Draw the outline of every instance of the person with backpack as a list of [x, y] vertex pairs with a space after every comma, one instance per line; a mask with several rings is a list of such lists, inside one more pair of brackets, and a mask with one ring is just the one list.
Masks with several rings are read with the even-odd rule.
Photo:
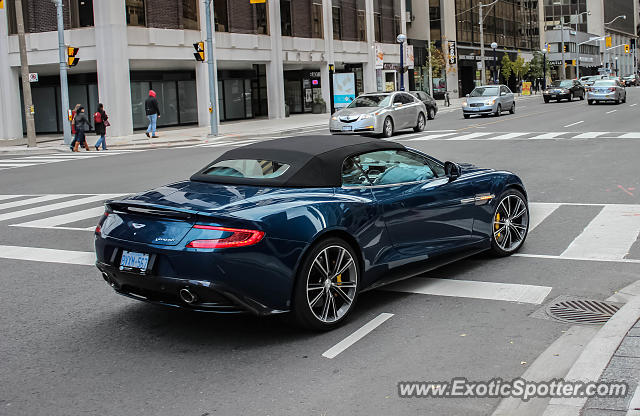
[[81, 104], [76, 104], [76, 105], [72, 111], [71, 128], [71, 132], [73, 136], [73, 140], [70, 144], [70, 150], [74, 152], [74, 147], [77, 140], [76, 134], [75, 121], [75, 117], [78, 111], [78, 110], [81, 106]]
[[156, 129], [157, 119], [160, 115], [159, 107], [158, 102], [156, 98], [156, 94], [154, 90], [150, 90], [149, 95], [145, 102], [145, 111], [149, 121], [148, 129], [145, 133], [147, 137], [155, 138], [159, 137], [156, 134]]
[[86, 132], [90, 130], [91, 126], [88, 118], [85, 112], [84, 107], [80, 106], [76, 114], [75, 119], [76, 138], [76, 142], [73, 149], [74, 152], [78, 152], [79, 145], [81, 145], [88, 151], [90, 150], [88, 145], [86, 141]]
[[106, 146], [106, 128], [110, 125], [108, 121], [108, 116], [104, 110], [104, 107], [102, 103], [98, 103], [98, 108], [94, 116], [94, 121], [95, 131], [96, 135], [100, 136], [99, 140], [95, 144], [96, 151], [99, 151], [100, 145], [104, 151], [108, 150]]

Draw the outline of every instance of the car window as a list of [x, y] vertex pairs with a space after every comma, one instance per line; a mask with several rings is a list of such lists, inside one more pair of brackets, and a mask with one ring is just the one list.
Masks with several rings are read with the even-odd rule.
[[385, 107], [389, 105], [389, 101], [391, 96], [387, 94], [374, 94], [370, 95], [364, 95], [358, 97], [350, 103], [347, 107], [349, 108], [372, 107]]
[[596, 80], [594, 84], [594, 86], [614, 86], [616, 85], [616, 81], [614, 80], [607, 80], [601, 79], [603, 80]]
[[496, 96], [499, 95], [499, 91], [498, 87], [477, 87], [470, 93], [470, 97], [492, 96]]
[[428, 180], [433, 179], [436, 175], [427, 160], [418, 154], [404, 150], [386, 150], [367, 153], [348, 158], [343, 164], [342, 174], [344, 186], [383, 185], [388, 185]]
[[507, 87], [503, 86], [501, 88], [501, 93], [505, 93], [506, 94], [510, 93], [510, 91]]
[[393, 102], [394, 104], [399, 103], [403, 103], [403, 99], [401, 95], [402, 94], [396, 94], [393, 99]]
[[415, 98], [409, 94], [403, 93], [401, 93], [401, 98], [405, 104], [410, 104], [415, 102]]
[[216, 163], [206, 169], [203, 174], [207, 175], [257, 179], [267, 179], [279, 177], [288, 170], [290, 165], [271, 160], [251, 159], [237, 159], [235, 160], [223, 160]]

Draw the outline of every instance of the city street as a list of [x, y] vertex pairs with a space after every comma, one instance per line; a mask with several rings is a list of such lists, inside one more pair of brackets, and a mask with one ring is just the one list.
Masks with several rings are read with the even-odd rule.
[[[397, 391], [399, 381], [445, 381], [460, 376], [470, 380], [511, 379], [522, 376], [547, 349], [573, 325], [541, 317], [540, 311], [560, 296], [604, 300], [640, 278], [640, 122], [640, 87], [628, 88], [625, 104], [588, 105], [582, 100], [544, 104], [542, 96], [518, 97], [516, 114], [464, 119], [459, 107], [443, 107], [422, 133], [400, 132], [391, 139], [445, 161], [468, 162], [479, 166], [510, 170], [521, 177], [527, 189], [531, 212], [530, 233], [520, 253], [503, 259], [481, 254], [388, 287], [363, 293], [348, 323], [327, 333], [308, 332], [290, 325], [286, 316], [225, 315], [196, 313], [150, 305], [116, 295], [93, 265], [93, 231], [105, 200], [185, 179], [228, 149], [268, 139], [250, 134], [174, 148], [97, 152], [0, 155], [0, 334], [0, 415], [9, 415], [295, 415], [490, 415], [498, 408], [500, 398], [400, 398]], [[563, 361], [593, 336], [590, 326], [585, 333], [555, 352], [558, 363], [548, 363], [543, 378], [563, 377], [573, 361]], [[323, 140], [328, 128], [304, 132]]]

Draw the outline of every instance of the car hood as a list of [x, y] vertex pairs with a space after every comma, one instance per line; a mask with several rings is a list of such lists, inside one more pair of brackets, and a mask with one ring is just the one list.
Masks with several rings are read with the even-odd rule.
[[480, 97], [467, 97], [466, 99], [468, 104], [475, 103], [483, 103], [489, 101], [494, 100], [498, 98], [498, 96], [484, 96]]
[[355, 116], [359, 116], [363, 114], [372, 113], [382, 108], [378, 107], [358, 107], [356, 108], [347, 108], [339, 110], [336, 114], [336, 116], [341, 117]]

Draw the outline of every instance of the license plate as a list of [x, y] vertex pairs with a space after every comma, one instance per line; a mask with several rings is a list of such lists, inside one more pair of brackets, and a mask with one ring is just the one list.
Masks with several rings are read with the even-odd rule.
[[554, 98], [556, 98], [556, 96], [557, 95], [553, 94], [549, 97]]
[[352, 126], [343, 126], [342, 129], [342, 131], [352, 131]]
[[144, 253], [130, 252], [123, 250], [120, 266], [120, 270], [125, 270], [129, 271], [131, 270], [143, 272], [146, 271], [148, 265], [149, 259], [149, 255]]

